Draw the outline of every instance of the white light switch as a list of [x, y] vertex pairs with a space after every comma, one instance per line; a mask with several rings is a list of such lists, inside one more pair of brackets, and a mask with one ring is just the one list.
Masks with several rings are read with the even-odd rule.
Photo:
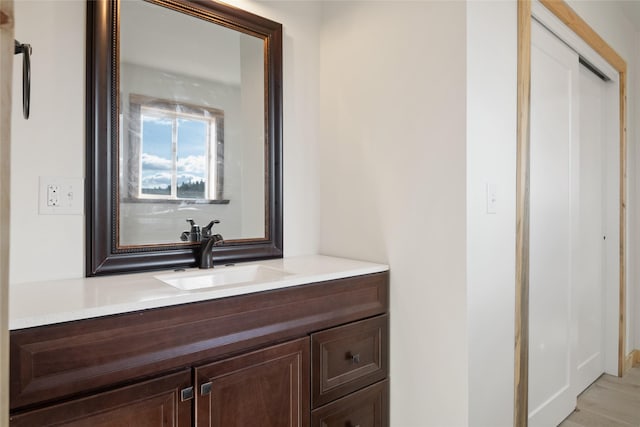
[[487, 201], [486, 206], [487, 214], [497, 214], [497, 192], [495, 184], [491, 183], [487, 183], [486, 188], [486, 195]]
[[82, 178], [52, 177], [40, 177], [39, 182], [39, 215], [54, 215], [58, 214], [71, 215], [83, 215], [84, 186]]

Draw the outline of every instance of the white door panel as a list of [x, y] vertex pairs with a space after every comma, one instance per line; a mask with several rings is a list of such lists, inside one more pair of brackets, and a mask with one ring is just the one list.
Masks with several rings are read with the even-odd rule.
[[534, 20], [532, 31], [531, 104], [530, 235], [530, 306], [529, 365], [529, 422], [532, 427], [546, 427], [557, 425], [575, 408], [576, 398], [571, 385], [574, 364], [571, 348], [571, 333], [577, 318], [572, 309], [572, 253], [575, 224], [571, 217], [577, 202], [575, 171], [577, 161], [578, 55]]
[[603, 272], [604, 256], [604, 209], [603, 198], [604, 182], [603, 171], [605, 155], [603, 148], [605, 137], [605, 82], [581, 65], [579, 73], [580, 105], [580, 194], [578, 259], [581, 267], [578, 271], [574, 287], [574, 299], [578, 313], [577, 347], [576, 352], [577, 368], [575, 386], [577, 395], [581, 392], [604, 372], [604, 356], [603, 352], [604, 330], [604, 309], [605, 293]]
[[557, 425], [574, 410], [577, 396], [605, 371], [606, 321], [609, 317], [608, 288], [615, 289], [617, 285], [608, 267], [609, 260], [616, 258], [614, 243], [603, 238], [615, 228], [609, 211], [612, 173], [617, 171], [611, 166], [609, 144], [618, 145], [610, 123], [613, 88], [579, 63], [578, 54], [534, 20], [532, 24], [531, 91], [530, 248], [529, 420], [531, 427]]

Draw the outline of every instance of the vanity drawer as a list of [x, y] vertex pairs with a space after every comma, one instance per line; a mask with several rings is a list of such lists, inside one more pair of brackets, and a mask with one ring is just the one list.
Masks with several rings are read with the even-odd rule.
[[348, 396], [337, 400], [313, 411], [312, 412], [312, 427], [385, 427], [389, 425], [388, 402], [388, 380], [384, 380]]
[[386, 378], [388, 371], [388, 314], [326, 330], [312, 334], [312, 406], [316, 408], [354, 391]]

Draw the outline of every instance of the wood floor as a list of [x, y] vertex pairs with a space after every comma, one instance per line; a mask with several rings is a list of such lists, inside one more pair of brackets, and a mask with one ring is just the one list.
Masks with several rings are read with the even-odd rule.
[[605, 374], [579, 396], [576, 409], [559, 427], [640, 427], [640, 366], [636, 366], [627, 372], [623, 378], [619, 378]]

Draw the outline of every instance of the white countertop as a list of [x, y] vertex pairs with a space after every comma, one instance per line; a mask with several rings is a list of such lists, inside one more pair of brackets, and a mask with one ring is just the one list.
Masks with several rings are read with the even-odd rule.
[[[174, 270], [85, 278], [25, 283], [10, 286], [9, 330], [13, 330], [154, 308], [207, 300], [323, 281], [387, 271], [388, 265], [317, 255], [235, 264], [239, 266], [251, 264], [286, 271], [288, 275], [274, 279], [258, 281], [245, 285], [227, 286], [186, 291], [175, 288], [159, 280], [155, 276], [172, 273]], [[195, 268], [186, 270], [187, 274], [209, 271]], [[216, 272], [232, 267], [215, 267]]]

